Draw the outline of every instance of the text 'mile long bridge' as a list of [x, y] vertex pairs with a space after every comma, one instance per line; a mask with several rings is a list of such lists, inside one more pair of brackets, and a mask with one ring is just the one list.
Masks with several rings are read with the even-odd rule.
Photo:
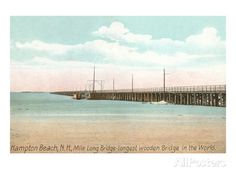
[[163, 87], [153, 88], [133, 89], [133, 76], [132, 79], [132, 89], [114, 89], [114, 80], [113, 83], [113, 90], [95, 90], [95, 69], [94, 67], [93, 82], [93, 91], [72, 91], [52, 92], [55, 94], [65, 95], [72, 96], [77, 99], [82, 99], [84, 98], [92, 100], [120, 100], [127, 101], [150, 102], [157, 102], [164, 101], [171, 104], [190, 105], [213, 106], [222, 107], [226, 107], [226, 85], [212, 85], [190, 86], [185, 86], [165, 87], [165, 69], [164, 72]]

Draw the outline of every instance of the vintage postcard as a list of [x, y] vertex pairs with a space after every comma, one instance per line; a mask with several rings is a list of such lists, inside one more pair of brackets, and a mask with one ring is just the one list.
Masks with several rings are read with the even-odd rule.
[[10, 101], [10, 153], [17, 153], [226, 153], [226, 76], [225, 72], [226, 58], [226, 17], [220, 16], [77, 16], [11, 16], [10, 21], [11, 88]]

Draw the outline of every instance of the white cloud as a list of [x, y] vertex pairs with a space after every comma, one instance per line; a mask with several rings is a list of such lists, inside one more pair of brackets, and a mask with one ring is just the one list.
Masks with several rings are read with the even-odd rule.
[[[109, 42], [102, 40], [94, 40], [96, 41], [92, 41], [84, 43], [81, 47], [76, 49], [76, 52], [80, 55], [84, 53], [85, 58], [87, 53], [92, 53], [97, 56], [98, 56], [102, 57], [99, 59], [103, 60], [108, 63], [121, 64], [128, 65], [132, 64], [133, 66], [138, 65], [136, 66], [143, 65], [172, 65], [181, 64], [189, 61], [193, 59], [197, 59], [206, 56], [198, 55], [192, 55], [185, 53], [181, 52], [177, 52], [171, 55], [161, 54], [157, 53], [159, 52], [149, 50], [141, 52], [135, 48], [121, 45], [119, 43], [115, 42]], [[89, 60], [89, 58], [86, 59]]]
[[[190, 54], [183, 52], [176, 52], [172, 54], [161, 54], [157, 52], [152, 50], [140, 51], [137, 49], [132, 47], [124, 46], [116, 42], [109, 42], [102, 40], [93, 40], [95, 41], [90, 41], [83, 44], [75, 45], [50, 44], [40, 41], [37, 42], [37, 45], [35, 45], [35, 41], [24, 43], [18, 43], [17, 47], [27, 49], [37, 50], [51, 52], [58, 55], [48, 61], [48, 56], [42, 57], [36, 56], [31, 60], [32, 64], [56, 65], [56, 63], [60, 63], [61, 65], [64, 60], [63, 66], [71, 65], [72, 66], [76, 66], [77, 62], [83, 62], [111, 64], [119, 65], [146, 66], [161, 66], [180, 65], [200, 58], [207, 57], [214, 57], [214, 55], [202, 55]], [[59, 61], [58, 57], [64, 58]], [[69, 64], [67, 65], [66, 62]], [[59, 48], [56, 47], [59, 46]]]
[[135, 34], [131, 32], [120, 22], [113, 22], [109, 27], [105, 26], [100, 27], [97, 31], [93, 32], [96, 36], [111, 40], [118, 42], [123, 42], [132, 45], [136, 45], [136, 46], [145, 48], [149, 50], [155, 50], [159, 52], [170, 53], [178, 52], [201, 53], [215, 53], [219, 54], [220, 53], [225, 54], [225, 42], [220, 37], [216, 29], [212, 27], [207, 27], [202, 30], [201, 33], [191, 35], [182, 40], [174, 40], [169, 38], [165, 38], [155, 39], [150, 35], [146, 34]]
[[111, 40], [118, 41], [122, 41], [120, 40], [127, 42], [134, 43], [145, 42], [149, 42], [152, 38], [152, 36], [151, 35], [143, 34], [135, 34], [130, 32], [129, 29], [125, 28], [124, 24], [123, 24], [120, 22], [113, 22], [109, 27], [105, 26], [100, 27], [97, 31], [93, 32], [94, 35], [99, 36], [105, 38], [107, 38]]
[[96, 35], [103, 36], [107, 38], [110, 38], [114, 40], [118, 39], [123, 35], [127, 34], [130, 31], [126, 28], [125, 28], [123, 24], [119, 22], [113, 22], [110, 26], [110, 27], [103, 26], [98, 29], [98, 31], [95, 31], [94, 34]]
[[187, 45], [193, 45], [198, 46], [204, 48], [204, 47], [208, 47], [213, 48], [211, 47], [217, 48], [221, 48], [225, 47], [225, 45], [224, 41], [221, 40], [220, 36], [218, 36], [218, 33], [216, 29], [212, 27], [207, 27], [203, 29], [203, 30], [200, 34], [192, 35], [186, 38], [186, 40], [185, 40]]
[[[105, 40], [95, 40], [86, 42], [82, 44], [69, 45], [53, 43], [47, 43], [42, 41], [36, 40], [24, 43], [18, 42], [15, 43], [15, 47], [19, 49], [42, 51], [46, 52], [44, 58], [51, 57], [59, 62], [58, 59], [63, 60], [68, 62], [72, 60], [83, 62], [110, 64], [141, 66], [171, 66], [184, 64], [201, 59], [210, 59], [212, 60], [221, 58], [224, 59], [225, 55], [225, 42], [222, 41], [215, 28], [209, 27], [204, 28], [201, 33], [188, 36], [185, 40], [181, 41], [168, 38], [153, 39], [151, 35], [136, 34], [132, 33], [120, 22], [113, 22], [109, 27], [103, 26], [93, 33], [93, 34], [112, 40], [109, 42]], [[37, 58], [38, 56], [33, 57], [42, 60], [42, 55], [41, 58]], [[138, 45], [129, 45], [129, 43], [136, 44]], [[44, 62], [50, 64], [47, 60]], [[121, 41], [125, 42], [125, 44], [120, 42]], [[139, 49], [141, 45], [142, 50]]]
[[66, 52], [75, 48], [79, 47], [81, 45], [73, 45], [75, 46], [60, 44], [52, 43], [48, 43], [41, 41], [37, 40], [33, 40], [35, 41], [22, 43], [20, 42], [16, 42], [15, 45], [17, 48], [22, 49], [28, 49], [41, 51], [50, 52], [54, 54], [62, 54]]

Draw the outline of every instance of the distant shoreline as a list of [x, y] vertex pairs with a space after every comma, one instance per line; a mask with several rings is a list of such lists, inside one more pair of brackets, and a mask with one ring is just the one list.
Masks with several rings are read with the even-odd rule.
[[10, 93], [49, 93], [51, 92], [47, 92], [45, 91], [46, 92], [40, 91], [10, 91]]

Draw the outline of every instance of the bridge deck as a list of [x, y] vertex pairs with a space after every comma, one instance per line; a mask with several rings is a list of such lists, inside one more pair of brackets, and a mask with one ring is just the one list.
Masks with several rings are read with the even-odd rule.
[[72, 96], [76, 99], [86, 98], [90, 99], [101, 100], [120, 100], [129, 101], [152, 102], [158, 102], [163, 100], [170, 103], [175, 104], [193, 105], [212, 106], [217, 106], [226, 107], [226, 85], [203, 85], [201, 86], [183, 86], [171, 87], [161, 88], [157, 88], [131, 89], [107, 90], [90, 92], [86, 91], [79, 91], [81, 92], [75, 91], [55, 92], [53, 93], [58, 94]]
[[[167, 87], [165, 88], [165, 92], [226, 92], [226, 85], [202, 85], [200, 86], [183, 86]], [[94, 91], [97, 93], [101, 93], [101, 92], [105, 93], [122, 92], [164, 92], [164, 91], [163, 87], [155, 87], [153, 88], [146, 88], [130, 89], [122, 89], [114, 90], [110, 90]]]

